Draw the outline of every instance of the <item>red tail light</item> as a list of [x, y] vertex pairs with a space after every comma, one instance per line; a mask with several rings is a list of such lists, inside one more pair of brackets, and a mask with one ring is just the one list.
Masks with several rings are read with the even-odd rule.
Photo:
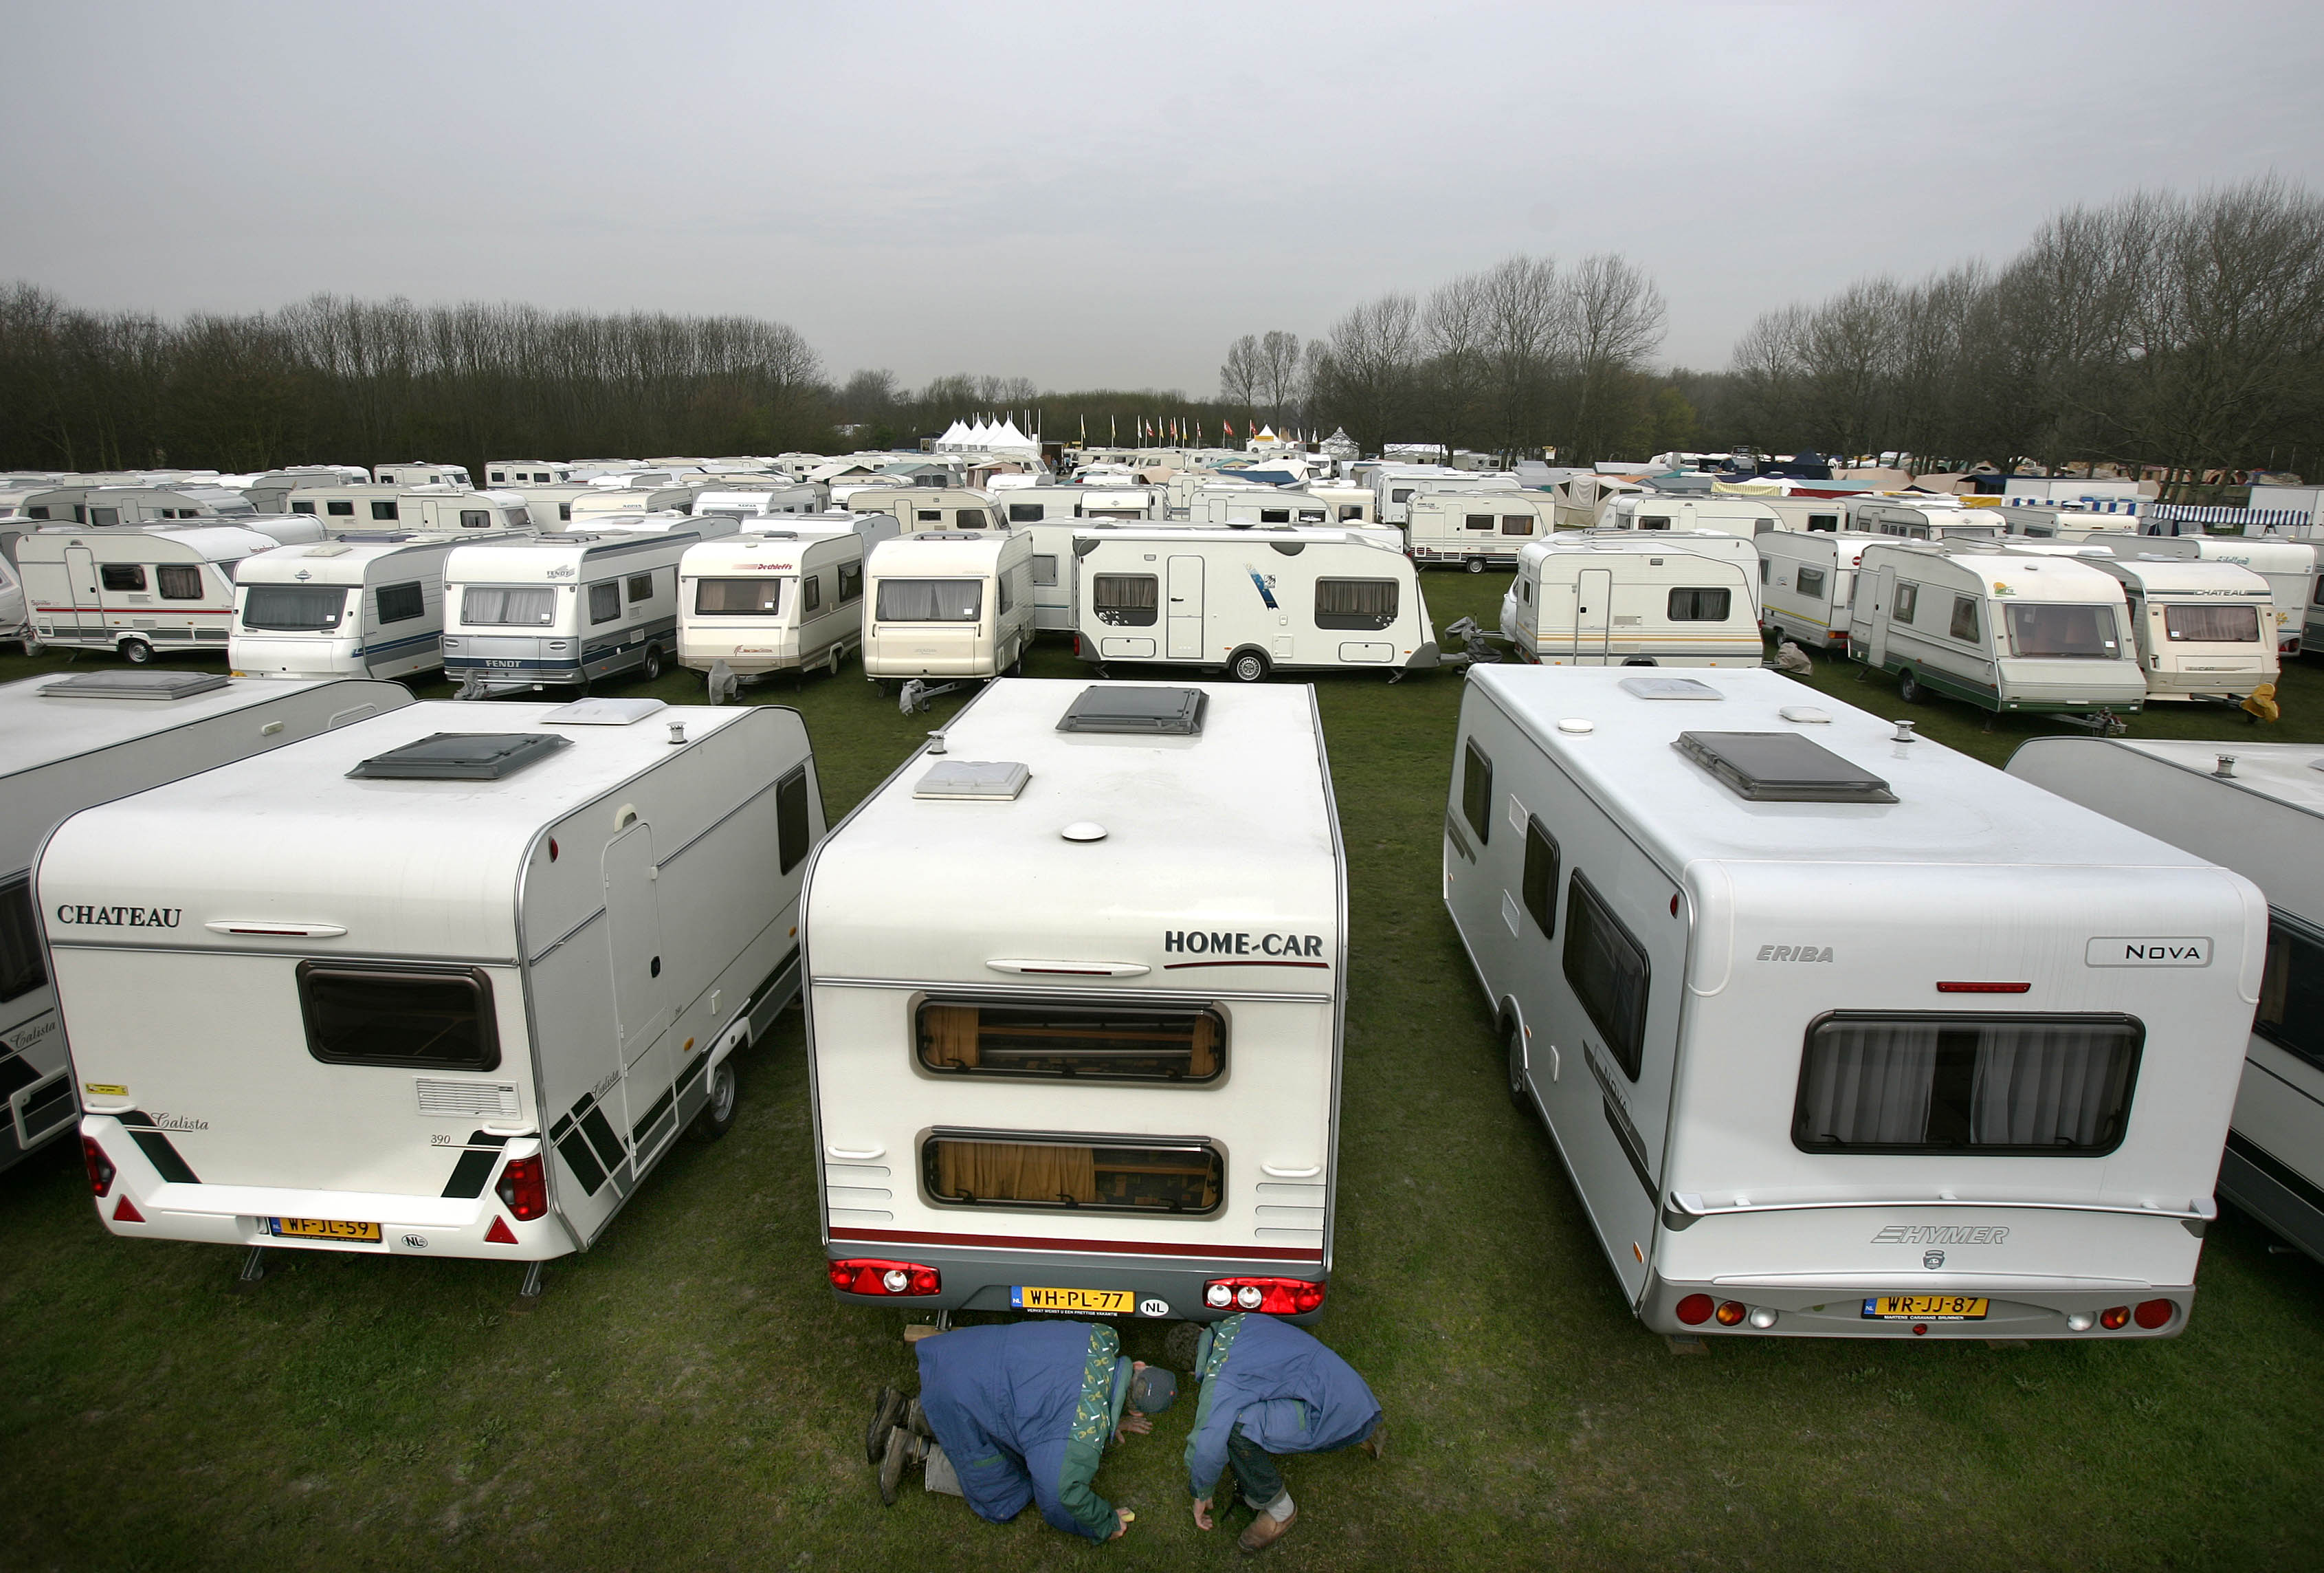
[[1278, 1315], [1299, 1315], [1318, 1309], [1325, 1298], [1325, 1284], [1270, 1275], [1208, 1280], [1204, 1291], [1204, 1304], [1212, 1309], [1253, 1311]]
[[495, 1188], [497, 1195], [518, 1221], [528, 1221], [546, 1216], [547, 1207], [544, 1164], [540, 1155], [510, 1160], [504, 1167]]
[[2157, 1299], [2142, 1302], [2135, 1308], [2135, 1319], [2141, 1328], [2151, 1330], [2162, 1328], [2171, 1320], [2175, 1309], [2174, 1303], [2167, 1300]]
[[1937, 992], [1958, 994], [2024, 994], [2029, 992], [2031, 984], [2024, 982], [1952, 981], [1941, 981], [1936, 984]]
[[101, 1198], [107, 1195], [118, 1172], [94, 1137], [84, 1134], [80, 1139], [94, 1197]]
[[941, 1276], [937, 1269], [918, 1263], [880, 1259], [842, 1259], [827, 1263], [829, 1279], [836, 1291], [856, 1294], [911, 1297], [930, 1296], [940, 1292]]
[[2102, 1311], [2099, 1317], [2100, 1325], [2109, 1330], [2117, 1330], [2125, 1327], [2131, 1319], [2131, 1311], [2129, 1307], [2114, 1307]]
[[1731, 1327], [1740, 1324], [1747, 1315], [1747, 1308], [1739, 1302], [1729, 1300], [1720, 1304], [1715, 1314], [1720, 1326]]
[[1698, 1292], [1684, 1297], [1675, 1304], [1674, 1314], [1681, 1322], [1689, 1326], [1697, 1326], [1709, 1319], [1712, 1314], [1714, 1304], [1712, 1298], [1706, 1294]]

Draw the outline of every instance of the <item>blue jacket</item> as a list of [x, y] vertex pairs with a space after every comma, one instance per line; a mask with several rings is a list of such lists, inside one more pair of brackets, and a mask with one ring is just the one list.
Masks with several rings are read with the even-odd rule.
[[1306, 1332], [1269, 1316], [1246, 1313], [1227, 1317], [1204, 1333], [1196, 1363], [1202, 1394], [1185, 1455], [1192, 1496], [1209, 1499], [1228, 1461], [1228, 1439], [1236, 1430], [1270, 1454], [1331, 1451], [1363, 1440], [1381, 1415], [1381, 1407], [1363, 1380], [1345, 1361]]
[[1093, 1490], [1093, 1475], [1117, 1420], [1129, 1362], [1118, 1358], [1119, 1338], [1112, 1328], [1073, 1320], [1047, 1320], [964, 1328], [921, 1339], [917, 1346], [923, 1410], [974, 1512], [991, 1522], [1008, 1522], [1033, 1501], [1051, 1526], [1102, 1541], [1117, 1528], [1112, 1505]]

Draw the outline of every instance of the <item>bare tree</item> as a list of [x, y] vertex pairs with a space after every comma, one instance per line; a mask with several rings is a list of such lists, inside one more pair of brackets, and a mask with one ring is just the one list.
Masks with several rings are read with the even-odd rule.
[[1617, 254], [1600, 254], [1582, 259], [1567, 279], [1568, 323], [1566, 334], [1571, 359], [1571, 412], [1567, 423], [1573, 458], [1585, 463], [1607, 454], [1626, 412], [1615, 408], [1623, 392], [1631, 390], [1646, 359], [1661, 346], [1667, 313], [1659, 291], [1646, 274]]
[[1254, 391], [1268, 407], [1270, 423], [1280, 430], [1289, 412], [1296, 403], [1301, 360], [1301, 345], [1297, 335], [1283, 330], [1268, 330], [1258, 344], [1259, 368]]
[[1421, 347], [1417, 302], [1410, 294], [1390, 293], [1353, 308], [1333, 326], [1315, 367], [1319, 397], [1365, 451], [1379, 452], [1408, 413]]
[[1252, 419], [1266, 383], [1265, 357], [1258, 337], [1247, 333], [1231, 343], [1220, 370], [1220, 399], [1224, 403], [1240, 409], [1247, 422]]

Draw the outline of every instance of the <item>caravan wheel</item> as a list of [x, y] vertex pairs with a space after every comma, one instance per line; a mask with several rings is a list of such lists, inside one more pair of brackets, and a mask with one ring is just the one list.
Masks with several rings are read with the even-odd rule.
[[1535, 1111], [1524, 1078], [1525, 1053], [1522, 1027], [1513, 1024], [1508, 1031], [1507, 1052], [1507, 1080], [1508, 1095], [1513, 1105], [1530, 1117]]
[[829, 675], [835, 680], [840, 675], [844, 665], [845, 651], [843, 643], [835, 642], [828, 653], [827, 663]]
[[663, 671], [663, 654], [659, 645], [649, 645], [645, 653], [643, 670], [645, 680], [650, 682], [659, 680]]
[[1898, 695], [1903, 701], [1908, 703], [1919, 703], [1925, 696], [1925, 691], [1914, 676], [1911, 669], [1905, 668], [1898, 673]]
[[703, 1142], [715, 1141], [724, 1136], [733, 1124], [738, 1106], [738, 1085], [731, 1057], [717, 1065], [710, 1073], [708, 1102], [696, 1116], [689, 1130], [690, 1134]]
[[124, 660], [133, 664], [139, 665], [150, 664], [154, 659], [154, 652], [150, 644], [139, 639], [131, 639], [122, 642], [116, 652]]
[[1467, 572], [1472, 574], [1481, 574], [1485, 569], [1487, 565], [1483, 558], [1472, 557], [1466, 560], [1464, 566]]
[[1268, 671], [1268, 663], [1265, 654], [1254, 650], [1245, 650], [1235, 653], [1228, 668], [1229, 673], [1236, 681], [1246, 683], [1255, 683], [1265, 680]]

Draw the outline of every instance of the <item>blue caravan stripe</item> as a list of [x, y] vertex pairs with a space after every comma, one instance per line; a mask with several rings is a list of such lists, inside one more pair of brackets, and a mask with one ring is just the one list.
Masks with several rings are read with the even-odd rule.
[[358, 655], [376, 655], [403, 650], [414, 646], [440, 642], [441, 631], [432, 631], [424, 634], [396, 640], [358, 647], [355, 653]]
[[1262, 576], [1255, 569], [1246, 565], [1246, 570], [1261, 597], [1266, 607], [1269, 609], [1279, 609], [1273, 595]]

